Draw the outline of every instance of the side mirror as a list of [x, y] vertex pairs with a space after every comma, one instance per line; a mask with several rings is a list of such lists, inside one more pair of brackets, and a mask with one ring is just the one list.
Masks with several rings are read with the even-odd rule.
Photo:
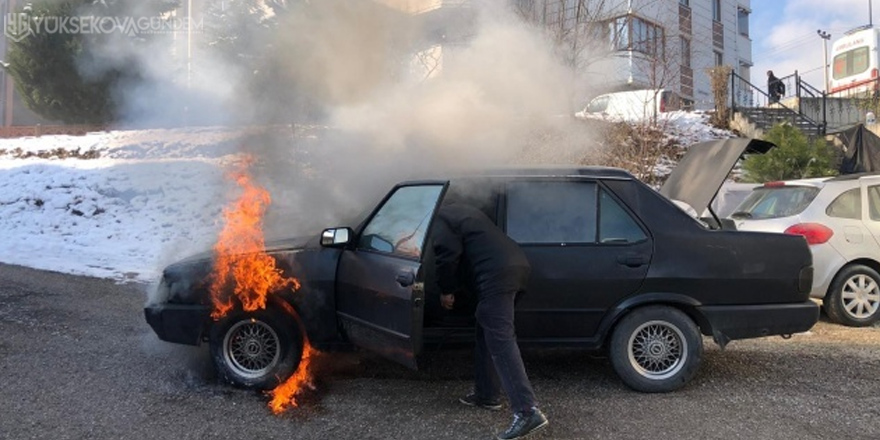
[[321, 245], [327, 247], [340, 247], [349, 243], [354, 232], [348, 227], [343, 227], [341, 228], [330, 228], [323, 231], [321, 239]]

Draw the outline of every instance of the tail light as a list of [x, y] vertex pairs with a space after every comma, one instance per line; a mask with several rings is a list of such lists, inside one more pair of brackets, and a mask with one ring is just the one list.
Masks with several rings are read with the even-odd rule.
[[763, 185], [763, 187], [768, 188], [775, 188], [787, 186], [786, 185], [784, 181], [771, 181], [773, 182], [768, 182]]
[[878, 73], [880, 73], [880, 71], [878, 71], [878, 68], [873, 68], [871, 71], [871, 78], [878, 78]]
[[813, 245], [826, 243], [833, 235], [833, 231], [828, 227], [818, 223], [801, 223], [788, 227], [784, 232], [785, 234], [794, 235], [803, 235], [809, 245]]

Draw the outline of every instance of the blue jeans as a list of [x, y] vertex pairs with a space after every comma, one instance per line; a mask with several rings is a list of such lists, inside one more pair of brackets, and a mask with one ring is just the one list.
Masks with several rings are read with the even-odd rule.
[[[530, 412], [532, 408], [537, 406], [535, 395], [526, 373], [516, 339], [514, 324], [514, 312], [515, 298], [524, 282], [503, 282], [490, 289], [481, 288], [478, 294], [478, 302], [476, 311], [475, 390], [477, 396], [484, 399], [498, 399], [503, 388], [514, 412]], [[528, 277], [528, 270], [519, 276]]]

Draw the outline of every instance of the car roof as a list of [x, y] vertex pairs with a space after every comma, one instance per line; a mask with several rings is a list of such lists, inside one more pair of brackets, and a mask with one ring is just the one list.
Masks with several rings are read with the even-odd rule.
[[569, 166], [547, 165], [549, 166], [507, 167], [501, 167], [469, 170], [453, 176], [455, 178], [494, 177], [504, 178], [505, 177], [580, 177], [620, 179], [633, 180], [634, 176], [625, 170], [619, 168], [596, 166], [573, 167]]
[[863, 173], [858, 173], [841, 175], [833, 177], [827, 180], [830, 182], [835, 181], [844, 181], [855, 180], [867, 177], [880, 177], [880, 173], [876, 172], [865, 172]]
[[[785, 183], [785, 186], [814, 186], [821, 187], [825, 183], [832, 181], [835, 178], [831, 177], [821, 177], [817, 178], [811, 178], [790, 180], [780, 181]], [[773, 187], [773, 181], [769, 181], [764, 183], [756, 188], [769, 187]]]
[[[828, 184], [836, 186], [840, 184], [854, 183], [863, 178], [876, 178], [880, 179], [880, 173], [876, 172], [867, 172], [865, 173], [859, 173], [834, 176], [789, 180], [783, 181], [786, 186], [811, 186], [822, 187]], [[759, 188], [764, 187], [773, 182], [766, 182], [766, 183], [758, 187]]]

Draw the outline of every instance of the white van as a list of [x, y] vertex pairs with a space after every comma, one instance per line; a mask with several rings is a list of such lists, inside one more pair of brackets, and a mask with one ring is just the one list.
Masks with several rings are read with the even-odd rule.
[[880, 60], [878, 60], [878, 46], [880, 46], [880, 28], [866, 26], [851, 30], [842, 37], [834, 42], [832, 49], [832, 72], [829, 80], [831, 93], [848, 95], [858, 93], [877, 92], [880, 73]]
[[584, 109], [576, 113], [575, 117], [585, 119], [607, 119], [633, 121], [654, 119], [660, 114], [681, 109], [681, 101], [677, 94], [671, 91], [662, 89], [643, 89], [637, 90], [617, 92], [600, 95], [590, 101]]

